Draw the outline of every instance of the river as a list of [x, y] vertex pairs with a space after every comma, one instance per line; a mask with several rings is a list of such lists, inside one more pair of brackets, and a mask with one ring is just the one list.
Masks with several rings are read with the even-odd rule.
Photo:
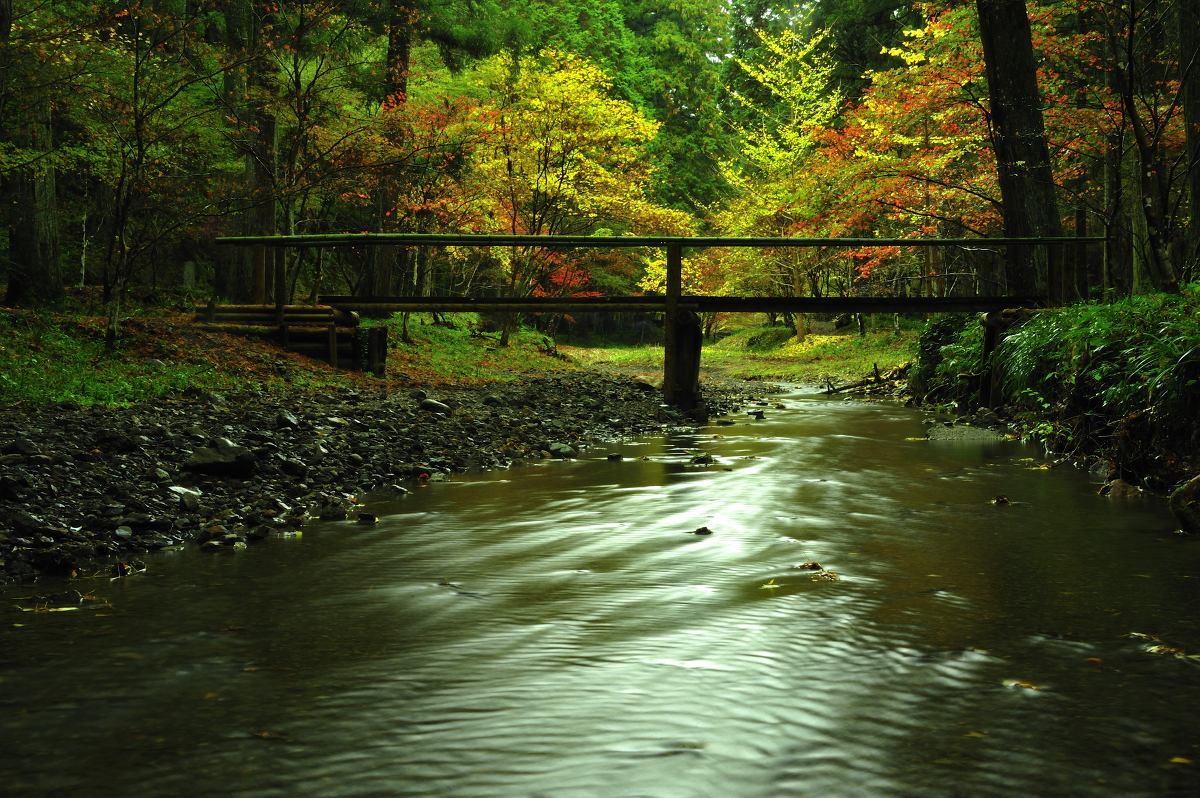
[[[892, 405], [834, 400], [793, 390], [765, 420], [592, 448], [578, 460], [454, 479], [372, 507], [382, 518], [377, 526], [312, 523], [301, 534], [225, 555], [188, 550], [148, 556], [145, 574], [88, 583], [100, 599], [73, 613], [8, 613], [0, 633], [0, 784], [5, 795], [506, 796], [537, 798], [754, 798], [772, 796], [1149, 796], [1200, 793], [1200, 659], [1149, 654], [1152, 644], [1200, 653], [1200, 546], [1177, 536], [1163, 500], [1118, 501], [1096, 495], [1097, 484], [1070, 465], [1047, 470], [1041, 449], [1015, 442], [923, 441], [922, 413]], [[719, 462], [695, 467], [688, 452], [703, 449]], [[837, 580], [794, 567], [815, 560]]]

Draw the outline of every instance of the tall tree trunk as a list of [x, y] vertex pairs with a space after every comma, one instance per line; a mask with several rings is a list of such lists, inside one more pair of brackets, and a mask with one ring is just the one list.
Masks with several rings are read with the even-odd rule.
[[[274, 36], [274, 6], [266, 0], [258, 0], [255, 7], [256, 25], [255, 34], [260, 40], [256, 49], [260, 51], [255, 59], [251, 77], [252, 87], [261, 90], [253, 109], [257, 132], [253, 155], [253, 180], [251, 194], [255, 210], [256, 234], [262, 236], [274, 235], [277, 231], [275, 186], [277, 143], [277, 125], [273, 110], [261, 93], [272, 89], [272, 66], [266, 53], [270, 43], [261, 39]], [[253, 303], [265, 303], [268, 280], [266, 247], [256, 246], [253, 252]]]
[[[14, 172], [5, 178], [3, 197], [8, 213], [8, 282], [6, 300], [7, 304], [52, 301], [63, 295], [63, 279], [60, 256], [55, 168], [43, 166]], [[30, 152], [47, 153], [52, 150], [51, 112], [48, 102], [39, 99], [29, 101], [27, 127], [24, 144]]]
[[1181, 67], [1184, 121], [1186, 130], [1188, 207], [1189, 215], [1187, 252], [1184, 261], [1184, 279], [1195, 279], [1200, 275], [1200, 191], [1200, 0], [1179, 0], [1179, 50], [1181, 57]]
[[[1014, 237], [1062, 235], [1037, 83], [1037, 63], [1033, 52], [1030, 26], [1023, 0], [976, 0], [989, 89], [992, 134], [1001, 193], [1005, 236]], [[1046, 247], [1011, 247], [1008, 255], [1009, 263], [1008, 287], [1020, 294], [1047, 293], [1051, 256]]]
[[1159, 131], [1148, 129], [1140, 114], [1134, 88], [1135, 42], [1139, 29], [1136, 23], [1136, 3], [1131, 0], [1120, 9], [1128, 21], [1123, 36], [1111, 35], [1111, 45], [1115, 63], [1113, 72], [1125, 115], [1134, 141], [1138, 158], [1138, 184], [1140, 192], [1140, 211], [1146, 243], [1144, 265], [1155, 290], [1177, 293], [1179, 289], [1168, 228], [1168, 217], [1170, 213], [1170, 190], [1169, 169], [1163, 160]]
[[413, 36], [418, 13], [415, 0], [390, 0], [388, 23], [388, 45], [384, 75], [384, 96], [401, 105], [407, 101], [408, 84]]
[[[251, 37], [252, 9], [249, 0], [228, 0], [223, 5], [226, 56], [231, 63], [223, 72], [223, 98], [227, 122], [235, 141], [244, 141], [246, 128], [250, 121], [247, 93]], [[251, 272], [251, 253], [246, 247], [225, 247], [220, 254], [214, 288], [218, 295], [234, 302], [249, 302], [253, 293], [253, 276]], [[258, 223], [250, 200], [243, 196], [240, 201], [240, 229], [242, 235], [257, 235]], [[252, 185], [254, 172], [253, 155], [243, 150], [245, 185]]]

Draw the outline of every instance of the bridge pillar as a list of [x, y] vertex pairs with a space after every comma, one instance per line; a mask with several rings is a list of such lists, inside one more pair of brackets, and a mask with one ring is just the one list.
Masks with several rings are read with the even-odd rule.
[[664, 341], [664, 362], [663, 389], [664, 401], [685, 410], [694, 409], [699, 403], [700, 397], [698, 380], [702, 339], [702, 330], [698, 314], [679, 308], [682, 285], [682, 244], [672, 241], [667, 247]]

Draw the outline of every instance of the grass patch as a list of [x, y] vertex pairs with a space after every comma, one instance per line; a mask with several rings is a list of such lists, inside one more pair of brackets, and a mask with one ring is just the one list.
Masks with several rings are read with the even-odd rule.
[[196, 334], [185, 317], [165, 317], [149, 322], [143, 319], [127, 320], [115, 349], [110, 351], [103, 343], [104, 319], [13, 310], [0, 312], [0, 406], [76, 401], [80, 404], [109, 406], [157, 400], [182, 394], [186, 390], [228, 392], [287, 389], [304, 391], [351, 384], [352, 377], [296, 355], [282, 352], [263, 343], [222, 335]]
[[458, 382], [510, 381], [530, 371], [560, 370], [578, 368], [572, 362], [556, 355], [553, 344], [547, 336], [532, 328], [523, 328], [511, 334], [508, 347], [499, 347], [499, 333], [480, 333], [477, 314], [459, 314], [450, 317], [450, 324], [434, 324], [430, 314], [414, 314], [409, 318], [408, 329], [413, 344], [402, 343], [402, 320], [398, 316], [379, 323], [389, 326], [388, 376], [394, 378], [404, 375], [413, 380], [433, 382], [453, 381]]
[[[842, 381], [859, 378], [873, 371], [875, 364], [883, 371], [912, 359], [917, 337], [913, 331], [869, 333], [865, 336], [809, 334], [803, 341], [797, 341], [785, 327], [752, 327], [734, 333], [713, 344], [703, 346], [701, 371], [720, 372], [727, 376], [747, 379], [819, 384], [827, 379]], [[562, 351], [582, 365], [627, 368], [662, 369], [662, 346], [590, 348], [561, 347]]]

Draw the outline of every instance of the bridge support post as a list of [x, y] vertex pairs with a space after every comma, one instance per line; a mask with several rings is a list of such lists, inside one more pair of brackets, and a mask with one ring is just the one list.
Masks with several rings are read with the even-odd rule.
[[286, 288], [286, 247], [277, 247], [274, 253], [274, 280], [275, 308], [275, 324], [281, 328], [284, 324], [284, 310], [287, 298], [285, 294]]
[[702, 334], [699, 315], [689, 310], [680, 310], [679, 306], [682, 290], [682, 244], [677, 242], [667, 244], [666, 292], [664, 336], [664, 364], [663, 391], [664, 401], [686, 411], [696, 408], [700, 401], [699, 384], [699, 374]]
[[675, 402], [675, 390], [677, 386], [677, 357], [678, 333], [677, 315], [682, 283], [682, 245], [677, 242], [669, 242], [666, 248], [666, 285], [664, 329], [664, 352], [663, 395], [665, 403]]
[[682, 410], [693, 410], [699, 405], [701, 397], [699, 385], [699, 377], [703, 332], [699, 314], [689, 310], [681, 310], [676, 313], [676, 350], [675, 354], [676, 374], [673, 403]]

